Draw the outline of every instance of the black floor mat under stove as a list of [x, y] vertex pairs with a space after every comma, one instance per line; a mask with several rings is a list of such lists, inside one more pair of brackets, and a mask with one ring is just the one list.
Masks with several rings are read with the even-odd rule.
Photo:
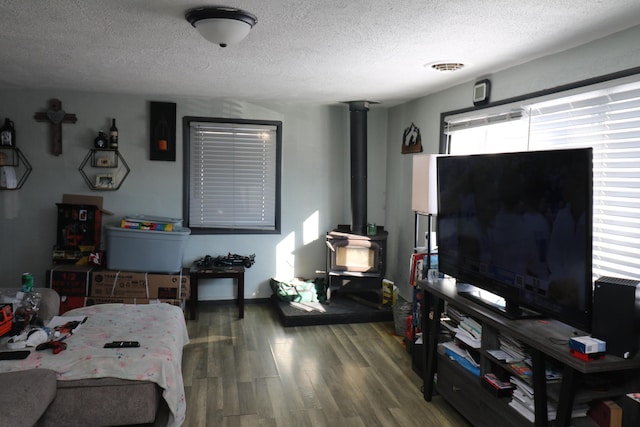
[[393, 313], [391, 307], [375, 307], [370, 304], [362, 303], [355, 300], [346, 295], [334, 295], [329, 304], [321, 304], [326, 311], [322, 312], [315, 311], [307, 312], [294, 307], [290, 303], [280, 301], [276, 297], [272, 297], [272, 301], [279, 315], [284, 327], [355, 323], [393, 321]]

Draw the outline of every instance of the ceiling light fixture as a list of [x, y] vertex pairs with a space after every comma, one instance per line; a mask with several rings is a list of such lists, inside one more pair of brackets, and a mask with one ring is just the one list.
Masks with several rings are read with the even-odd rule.
[[185, 18], [205, 39], [222, 47], [240, 42], [247, 36], [251, 29], [257, 22], [257, 18], [252, 14], [242, 10], [229, 7], [217, 6], [215, 7], [204, 7], [192, 9], [186, 12]]

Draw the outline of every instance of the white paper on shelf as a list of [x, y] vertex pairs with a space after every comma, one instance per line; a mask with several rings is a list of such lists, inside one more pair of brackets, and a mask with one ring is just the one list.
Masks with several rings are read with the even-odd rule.
[[515, 400], [511, 400], [508, 405], [512, 407], [512, 408], [522, 415], [528, 420], [533, 423], [534, 421], [535, 423], [535, 414], [519, 402]]
[[479, 367], [479, 365], [476, 361], [470, 354], [467, 350], [459, 346], [453, 341], [448, 341], [450, 342], [446, 342], [439, 344], [448, 349], [467, 360], [476, 367]]
[[456, 338], [462, 341], [466, 344], [473, 348], [480, 348], [481, 346], [481, 340], [470, 335], [466, 330], [459, 328], [456, 329], [455, 338]]
[[514, 359], [512, 355], [511, 355], [507, 352], [501, 349], [489, 349], [491, 350], [487, 350], [487, 353], [494, 357], [495, 359], [503, 361], [507, 363], [511, 363], [516, 362], [521, 360]]
[[515, 376], [511, 376], [510, 378], [510, 382], [516, 386], [516, 387], [521, 389], [525, 392], [531, 396], [533, 396], [534, 392], [534, 391], [533, 387], [525, 382], [519, 378]]

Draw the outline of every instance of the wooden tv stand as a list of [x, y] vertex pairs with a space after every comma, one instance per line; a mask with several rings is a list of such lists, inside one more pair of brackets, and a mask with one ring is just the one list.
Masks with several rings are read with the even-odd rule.
[[[435, 390], [450, 403], [475, 426], [517, 425], [543, 427], [549, 426], [547, 414], [547, 395], [557, 397], [557, 414], [554, 426], [570, 426], [573, 401], [588, 402], [594, 399], [610, 399], [638, 389], [638, 372], [626, 376], [630, 382], [596, 392], [580, 388], [580, 377], [605, 373], [611, 374], [640, 369], [640, 354], [629, 360], [607, 354], [603, 359], [586, 362], [569, 354], [568, 338], [588, 334], [563, 323], [548, 318], [511, 320], [485, 307], [459, 295], [458, 291], [474, 289], [468, 285], [458, 284], [452, 279], [442, 279], [436, 282], [420, 281], [417, 286], [423, 291], [421, 324], [424, 338], [423, 375], [425, 400], [431, 401]], [[437, 352], [438, 340], [445, 303], [449, 304], [473, 318], [482, 325], [481, 347], [478, 351], [480, 358], [480, 375], [497, 370], [509, 370], [508, 365], [493, 358], [486, 350], [498, 348], [498, 334], [505, 334], [529, 346], [532, 360], [532, 384], [534, 391], [535, 419], [533, 424], [507, 404], [510, 398], [498, 398], [483, 387], [481, 377], [475, 376], [447, 357]], [[561, 366], [562, 378], [557, 391], [558, 383], [547, 387], [545, 369], [550, 359], [556, 360], [556, 366]], [[437, 372], [437, 387], [434, 381]]]

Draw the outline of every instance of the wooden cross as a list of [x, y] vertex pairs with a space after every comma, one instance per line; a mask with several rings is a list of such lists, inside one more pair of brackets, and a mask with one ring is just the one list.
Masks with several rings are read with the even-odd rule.
[[49, 102], [49, 106], [47, 112], [37, 112], [34, 116], [35, 120], [41, 122], [50, 122], [50, 130], [51, 150], [52, 154], [57, 156], [62, 154], [62, 123], [76, 123], [77, 119], [75, 114], [67, 114], [63, 109], [62, 111], [61, 101], [57, 99], [51, 99]]

